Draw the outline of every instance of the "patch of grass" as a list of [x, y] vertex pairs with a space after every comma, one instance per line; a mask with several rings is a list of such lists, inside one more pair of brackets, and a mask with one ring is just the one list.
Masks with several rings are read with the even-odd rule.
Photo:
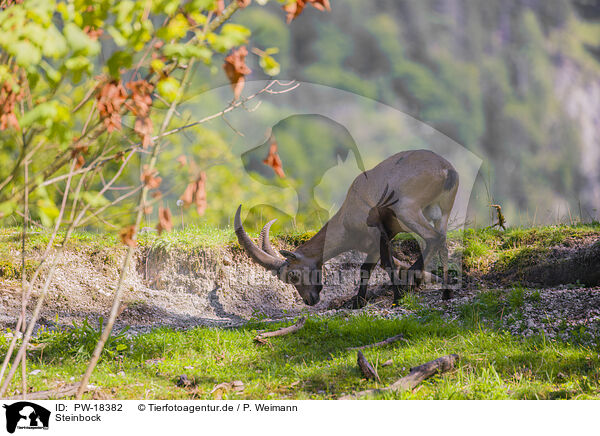
[[533, 303], [537, 303], [541, 301], [541, 295], [539, 290], [535, 289], [536, 290], [532, 290], [527, 296], [527, 299], [528, 301]]
[[[73, 327], [68, 329], [51, 331], [45, 330], [41, 330], [36, 339], [37, 343], [45, 345], [46, 360], [61, 359], [61, 357], [68, 356], [77, 361], [86, 361], [90, 359], [97, 343], [101, 336], [102, 332], [102, 327], [104, 320], [100, 316], [97, 327], [92, 326], [86, 319], [79, 324], [74, 322]], [[103, 358], [113, 359], [118, 355], [123, 353], [130, 348], [130, 342], [125, 333], [130, 328], [126, 327], [120, 331], [112, 333], [106, 343], [102, 354]]]
[[549, 252], [549, 248], [539, 247], [531, 247], [527, 246], [513, 249], [508, 249], [499, 253], [498, 260], [495, 266], [496, 270], [499, 271], [520, 270], [524, 268], [538, 264], [542, 259], [546, 258]]
[[[303, 329], [292, 335], [269, 340], [269, 345], [256, 345], [252, 339], [260, 329], [276, 329], [283, 325], [255, 322], [238, 329], [197, 328], [183, 332], [163, 328], [125, 340], [126, 348], [113, 355], [104, 355], [90, 381], [111, 398], [211, 399], [211, 389], [220, 382], [241, 380], [245, 387], [243, 392], [224, 394], [227, 399], [330, 399], [351, 392], [380, 386], [376, 382], [364, 380], [356, 365], [356, 352], [346, 348], [372, 343], [401, 333], [408, 339], [389, 346], [362, 350], [366, 357], [377, 369], [384, 386], [407, 374], [409, 368], [446, 354], [457, 353], [462, 357], [455, 371], [426, 381], [419, 390], [385, 395], [381, 398], [427, 399], [600, 398], [600, 357], [597, 350], [560, 342], [552, 342], [542, 337], [518, 338], [475, 322], [469, 323], [443, 321], [436, 312], [422, 313], [400, 319], [388, 319], [364, 314], [332, 317], [310, 317]], [[77, 345], [91, 342], [82, 336], [66, 338], [55, 332], [55, 337], [42, 352], [32, 352], [28, 367], [42, 372], [29, 378], [33, 390], [47, 389], [57, 382], [80, 377], [87, 363], [79, 357]], [[498, 296], [488, 292], [479, 302], [480, 310], [495, 313], [500, 305]], [[187, 388], [176, 387], [176, 378], [184, 373], [195, 383]], [[13, 393], [21, 384], [17, 376], [12, 385]], [[393, 359], [393, 365], [382, 367], [379, 363]], [[8, 346], [0, 338], [0, 352]]]
[[417, 311], [423, 308], [422, 297], [414, 292], [408, 292], [400, 299], [400, 305], [408, 310]]
[[313, 237], [316, 233], [316, 231], [300, 231], [298, 232], [292, 232], [284, 234], [280, 234], [276, 235], [276, 239], [282, 243], [290, 245], [294, 248], [303, 244]]
[[[521, 309], [523, 307], [525, 300], [525, 289], [519, 285], [514, 285], [509, 294], [507, 299], [510, 306], [513, 310]], [[538, 295], [539, 298], [539, 292]]]
[[466, 325], [473, 326], [484, 324], [484, 320], [491, 321], [497, 320], [502, 315], [504, 304], [502, 300], [501, 292], [497, 290], [491, 290], [489, 291], [483, 291], [474, 298], [471, 302], [460, 307], [460, 312], [461, 318]]

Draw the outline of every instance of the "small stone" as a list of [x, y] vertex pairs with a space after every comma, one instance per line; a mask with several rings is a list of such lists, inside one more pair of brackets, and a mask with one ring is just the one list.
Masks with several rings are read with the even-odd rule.
[[186, 387], [191, 385], [192, 384], [190, 380], [188, 379], [187, 375], [183, 374], [181, 376], [180, 374], [177, 380], [176, 385], [180, 387]]

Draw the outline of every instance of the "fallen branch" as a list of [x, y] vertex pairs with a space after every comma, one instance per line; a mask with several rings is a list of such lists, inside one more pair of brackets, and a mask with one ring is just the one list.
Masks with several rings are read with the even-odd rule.
[[[27, 400], [37, 400], [58, 399], [75, 395], [81, 383], [76, 383], [63, 386], [57, 389], [54, 389], [42, 391], [27, 393]], [[23, 395], [19, 395], [13, 396], [6, 398], [9, 400], [14, 400], [21, 399]], [[84, 391], [90, 390], [89, 388], [85, 388]]]
[[306, 317], [301, 317], [294, 325], [277, 330], [274, 331], [261, 333], [254, 338], [255, 341], [259, 343], [264, 343], [266, 338], [281, 336], [290, 334], [294, 333], [299, 330], [303, 327], [306, 321]]
[[363, 375], [368, 379], [372, 379], [381, 382], [381, 381], [376, 371], [369, 362], [365, 358], [361, 351], [358, 351], [357, 358], [357, 363]]
[[356, 399], [367, 395], [376, 394], [387, 392], [397, 392], [405, 390], [413, 390], [418, 384], [436, 374], [441, 374], [449, 371], [454, 368], [455, 363], [459, 360], [458, 354], [451, 354], [434, 360], [413, 368], [411, 368], [408, 375], [398, 380], [390, 386], [384, 388], [364, 390], [356, 393], [340, 397], [340, 400]]
[[382, 341], [371, 344], [364, 345], [356, 347], [351, 347], [346, 349], [347, 351], [360, 350], [368, 348], [383, 346], [391, 344], [400, 341], [407, 341], [406, 339], [402, 334], [398, 334], [398, 335], [388, 338]]

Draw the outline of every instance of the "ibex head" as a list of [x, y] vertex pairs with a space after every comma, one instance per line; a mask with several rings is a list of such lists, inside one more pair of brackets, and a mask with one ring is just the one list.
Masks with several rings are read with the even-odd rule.
[[279, 279], [294, 286], [305, 303], [312, 306], [318, 303], [322, 286], [322, 262], [308, 257], [297, 251], [282, 250], [278, 253], [285, 258], [280, 257], [271, 246], [269, 239], [269, 230], [275, 220], [271, 221], [265, 225], [259, 237], [259, 245], [255, 245], [245, 231], [241, 222], [241, 204], [236, 213], [234, 224], [235, 231], [240, 244], [255, 262], [277, 275]]

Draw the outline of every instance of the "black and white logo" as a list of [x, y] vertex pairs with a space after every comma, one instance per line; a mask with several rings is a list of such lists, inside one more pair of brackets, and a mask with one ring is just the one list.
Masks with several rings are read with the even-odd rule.
[[51, 412], [45, 408], [34, 403], [25, 401], [21, 401], [8, 405], [4, 405], [6, 416], [6, 428], [9, 433], [14, 433], [16, 429], [48, 429]]

